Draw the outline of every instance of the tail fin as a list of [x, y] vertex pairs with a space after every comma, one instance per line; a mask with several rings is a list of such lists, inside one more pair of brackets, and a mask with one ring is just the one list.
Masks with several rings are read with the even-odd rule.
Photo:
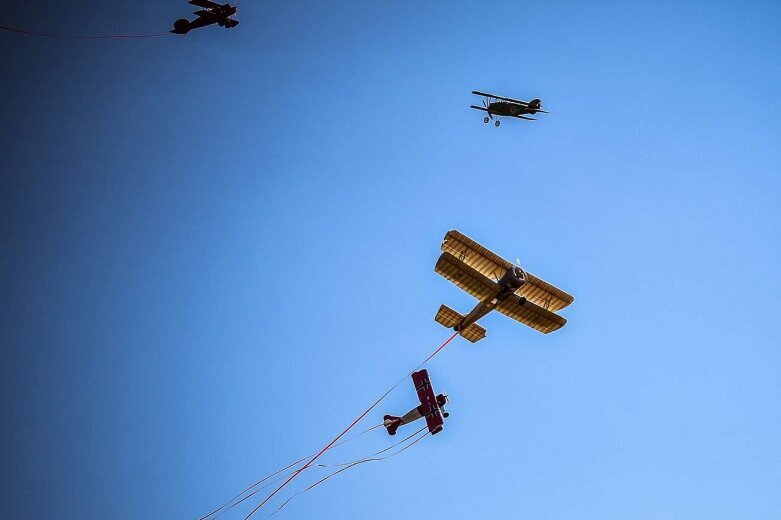
[[187, 34], [191, 30], [190, 23], [187, 19], [179, 19], [175, 21], [173, 30], [169, 31], [172, 33], [177, 34]]
[[[448, 328], [455, 329], [462, 321], [464, 316], [444, 304], [442, 304], [434, 320]], [[459, 331], [462, 336], [471, 342], [474, 343], [482, 339], [486, 336], [486, 330], [481, 326], [476, 323], [472, 323], [463, 330]]]
[[402, 423], [402, 418], [390, 415], [385, 415], [383, 424], [386, 428], [389, 435], [395, 435], [398, 428]]

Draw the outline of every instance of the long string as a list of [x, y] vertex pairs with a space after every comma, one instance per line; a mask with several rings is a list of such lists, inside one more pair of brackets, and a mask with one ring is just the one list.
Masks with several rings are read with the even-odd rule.
[[[313, 457], [315, 453], [302, 457], [297, 460], [278, 470], [255, 482], [237, 494], [218, 508], [203, 516], [198, 520], [205, 520], [210, 518], [217, 518], [240, 503], [255, 495], [256, 493], [281, 479], [276, 479], [269, 483], [261, 487], [234, 503], [232, 503], [251, 490], [288, 469], [309, 458]], [[384, 425], [380, 423], [336, 444], [333, 448], [340, 446], [349, 442]]]
[[[428, 427], [424, 427], [400, 441], [393, 444], [366, 457], [345, 463], [327, 464], [319, 464], [312, 466], [306, 469], [311, 469], [315, 467], [323, 468], [338, 467], [353, 466], [368, 460], [396, 447], [405, 442]], [[216, 510], [210, 514], [210, 520], [215, 520], [221, 516], [239, 505], [259, 492], [288, 476], [287, 474], [270, 481], [264, 485], [259, 487], [239, 500], [220, 510]], [[359, 434], [341, 442], [343, 443], [356, 438]], [[377, 426], [370, 428], [374, 430]]]
[[317, 464], [318, 467], [328, 468], [329, 467], [339, 467], [350, 466], [362, 460], [367, 460], [390, 450], [402, 444], [411, 438], [415, 436], [427, 428], [429, 427], [426, 425], [421, 428], [417, 431], [409, 435], [403, 439], [385, 448], [373, 453], [367, 457], [353, 461], [345, 463]]
[[[216, 510], [210, 518], [210, 520], [215, 520], [247, 500], [261, 491], [279, 482], [294, 472], [292, 470], [291, 472], [274, 479], [259, 487], [239, 500], [231, 504], [231, 505], [220, 510]], [[311, 469], [315, 466], [311, 466], [307, 469]]]
[[[303, 490], [295, 494], [282, 503], [277, 510], [268, 517], [274, 516], [277, 513], [291, 501], [298, 496], [309, 491], [334, 476], [360, 464], [370, 462], [386, 460], [401, 453], [414, 445], [425, 437], [429, 435], [429, 431], [425, 433], [406, 446], [391, 454], [383, 457], [372, 457], [359, 460], [347, 464], [339, 470], [335, 471], [314, 483]], [[428, 426], [425, 426], [408, 437], [392, 446], [378, 453], [386, 451], [404, 442], [425, 430]]]
[[[313, 457], [295, 472], [269, 495], [244, 518], [247, 520], [251, 517], [274, 496], [313, 463], [336, 443], [343, 436], [359, 422], [385, 398], [389, 394], [404, 381], [409, 376], [406, 375], [391, 387], [362, 413], [346, 428], [323, 448]], [[455, 332], [421, 363], [412, 371], [415, 371], [429, 361], [451, 342], [459, 333]]]
[[128, 39], [153, 38], [167, 36], [171, 36], [173, 33], [136, 34], [132, 35], [115, 34], [111, 35], [90, 35], [74, 36], [50, 33], [46, 33], [30, 31], [10, 26], [0, 25], [0, 30], [33, 36], [50, 38], [84, 40], [111, 39]]

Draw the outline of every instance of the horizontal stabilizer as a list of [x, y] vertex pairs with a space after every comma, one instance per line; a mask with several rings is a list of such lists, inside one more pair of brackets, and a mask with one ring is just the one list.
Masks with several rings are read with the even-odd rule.
[[[454, 310], [443, 304], [440, 308], [435, 317], [435, 321], [448, 328], [453, 329], [459, 325], [465, 317]], [[486, 337], [486, 330], [477, 323], [473, 323], [459, 333], [469, 341], [474, 343]]]
[[389, 415], [385, 415], [383, 424], [386, 428], [389, 435], [395, 435], [399, 426], [403, 424], [402, 418], [395, 416]]

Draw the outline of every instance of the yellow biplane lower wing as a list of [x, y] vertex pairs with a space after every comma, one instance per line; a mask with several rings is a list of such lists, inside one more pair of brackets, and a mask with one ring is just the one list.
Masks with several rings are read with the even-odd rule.
[[498, 304], [494, 309], [505, 315], [538, 331], [546, 334], [559, 329], [565, 325], [568, 320], [548, 310], [543, 308], [524, 298], [513, 295]]
[[[444, 304], [442, 304], [434, 320], [446, 327], [452, 329], [458, 325], [463, 320], [464, 316]], [[476, 323], [473, 323], [460, 332], [463, 337], [473, 343], [474, 343], [486, 337], [486, 330], [481, 326]]]

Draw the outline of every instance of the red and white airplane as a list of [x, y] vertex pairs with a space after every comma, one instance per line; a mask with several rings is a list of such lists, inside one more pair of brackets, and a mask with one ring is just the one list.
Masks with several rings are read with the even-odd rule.
[[448, 400], [446, 394], [435, 395], [427, 370], [423, 369], [412, 373], [412, 379], [421, 404], [401, 417], [389, 415], [384, 415], [384, 425], [390, 435], [395, 435], [399, 426], [406, 424], [425, 417], [429, 431], [432, 435], [442, 431], [445, 419], [449, 416], [444, 407]]

